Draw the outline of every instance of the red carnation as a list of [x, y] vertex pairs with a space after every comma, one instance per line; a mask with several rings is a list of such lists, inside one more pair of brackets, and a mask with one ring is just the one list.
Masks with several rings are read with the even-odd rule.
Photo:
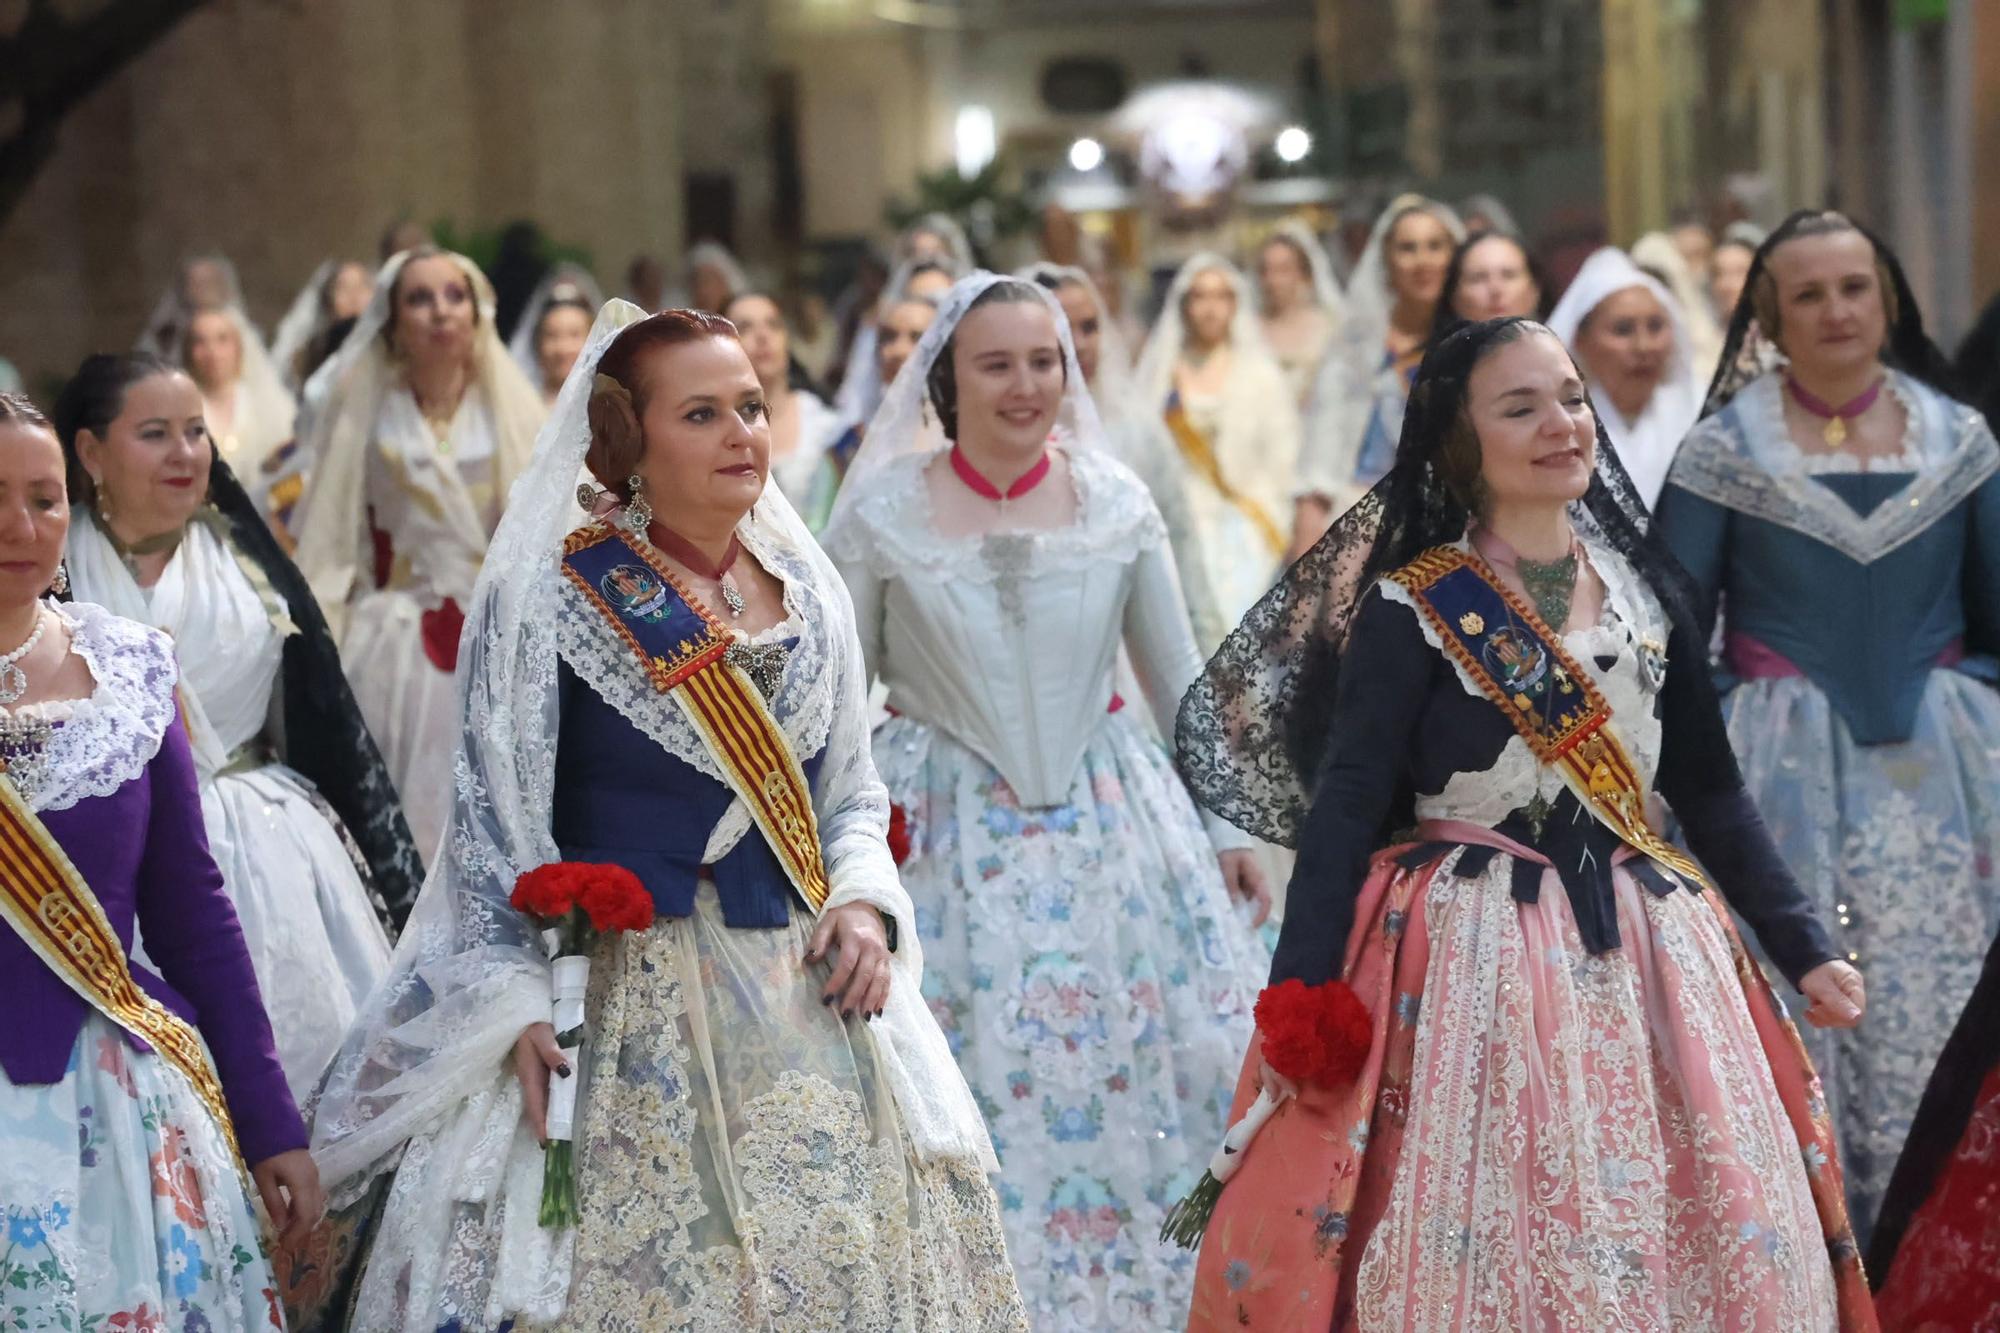
[[1255, 1019], [1262, 1042], [1263, 1058], [1280, 1074], [1295, 1081], [1334, 1086], [1352, 1081], [1359, 1074], [1372, 1042], [1372, 1023], [1364, 1006], [1346, 983], [1338, 980], [1311, 987], [1295, 978], [1264, 988], [1255, 1005]]
[[645, 930], [653, 924], [654, 908], [652, 898], [636, 875], [620, 866], [606, 864], [584, 867], [583, 886], [577, 903], [589, 917], [592, 927], [600, 933]]
[[577, 905], [578, 881], [576, 863], [557, 862], [544, 865], [520, 875], [510, 898], [512, 905], [525, 913], [545, 919], [560, 918]]
[[888, 846], [895, 864], [900, 867], [908, 860], [912, 852], [912, 846], [907, 813], [900, 804], [891, 803], [887, 840]]

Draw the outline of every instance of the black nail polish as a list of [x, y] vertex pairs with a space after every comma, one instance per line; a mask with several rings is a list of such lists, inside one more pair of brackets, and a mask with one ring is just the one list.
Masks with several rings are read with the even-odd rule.
[[850, 1008], [841, 1010], [841, 1015], [844, 1021], [849, 1020], [854, 1016], [854, 1010]]
[[569, 1078], [572, 1072], [570, 1065], [566, 1062], [558, 1066], [557, 1071], [560, 1077]]
[[834, 995], [823, 996], [823, 1005], [831, 1006], [836, 1003], [838, 997]]

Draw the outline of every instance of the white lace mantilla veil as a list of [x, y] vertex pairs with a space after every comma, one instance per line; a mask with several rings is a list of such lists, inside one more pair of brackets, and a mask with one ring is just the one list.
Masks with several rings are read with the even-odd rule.
[[1290, 217], [1279, 222], [1266, 237], [1264, 243], [1274, 239], [1282, 239], [1296, 246], [1306, 258], [1309, 276], [1315, 299], [1325, 313], [1333, 329], [1337, 330], [1344, 320], [1346, 297], [1334, 271], [1330, 257], [1318, 235], [1300, 218]]
[[1189, 258], [1177, 272], [1139, 358], [1134, 377], [1137, 390], [1154, 413], [1163, 413], [1167, 399], [1174, 387], [1174, 372], [1186, 342], [1185, 323], [1181, 311], [1182, 303], [1196, 277], [1211, 270], [1225, 276], [1236, 293], [1236, 304], [1228, 335], [1234, 359], [1266, 362], [1272, 375], [1282, 381], [1282, 371], [1261, 330], [1258, 297], [1246, 275], [1234, 264], [1214, 252], [1200, 252]]
[[958, 281], [942, 298], [938, 315], [891, 385], [869, 423], [837, 496], [821, 540], [829, 551], [840, 552], [846, 540], [844, 530], [857, 508], [897, 460], [912, 454], [930, 454], [948, 446], [939, 419], [930, 406], [927, 385], [930, 370], [973, 303], [995, 285], [1014, 284], [1032, 293], [1053, 314], [1066, 369], [1064, 396], [1057, 418], [1071, 429], [1069, 447], [1096, 450], [1106, 446], [1105, 428], [1076, 357], [1070, 326], [1054, 294], [1036, 283], [981, 269]]
[[338, 258], [327, 258], [317, 265], [308, 281], [296, 295], [274, 329], [270, 347], [271, 358], [289, 385], [293, 382], [293, 364], [304, 347], [324, 326], [321, 299], [324, 286], [345, 261]]
[[[464, 725], [454, 766], [456, 795], [445, 847], [402, 934], [387, 979], [370, 998], [325, 1077], [313, 1116], [313, 1154], [336, 1205], [358, 1198], [372, 1178], [395, 1166], [410, 1138], [436, 1131], [436, 1150], [402, 1167], [430, 1173], [410, 1198], [436, 1198], [431, 1220], [443, 1229], [453, 1200], [475, 1199], [505, 1210], [491, 1284], [496, 1307], [543, 1319], [561, 1313], [569, 1279], [568, 1241], [537, 1227], [542, 1152], [520, 1119], [518, 1089], [507, 1054], [524, 1027], [549, 1017], [550, 968], [539, 933], [508, 901], [518, 874], [560, 859], [551, 829], [559, 714], [558, 680], [563, 540], [584, 518], [574, 499], [590, 437], [587, 409], [598, 365], [617, 333], [647, 313], [618, 299], [604, 306], [511, 495], [477, 585], [462, 644], [460, 686]], [[832, 907], [865, 901], [899, 920], [891, 999], [869, 1031], [913, 1145], [920, 1154], [976, 1159], [989, 1172], [997, 1168], [983, 1123], [921, 993], [921, 939], [886, 843], [888, 805], [870, 754], [860, 650], [844, 585], [777, 487], [768, 486], [739, 531], [762, 560], [769, 554], [845, 622], [805, 633], [822, 651], [833, 700], [818, 788]], [[700, 758], [692, 725], [683, 724], [689, 748], [682, 759]]]
[[1099, 349], [1097, 378], [1090, 391], [1102, 417], [1109, 421], [1131, 411], [1143, 410], [1136, 393], [1134, 357], [1124, 334], [1113, 318], [1098, 286], [1084, 268], [1041, 260], [1018, 270], [1017, 276], [1026, 281], [1038, 283], [1077, 284], [1087, 293], [1099, 323]]
[[[274, 449], [290, 440], [297, 405], [259, 332], [239, 305], [222, 306], [238, 333], [240, 358], [237, 386], [242, 395], [239, 401], [240, 418], [234, 424], [239, 437], [245, 433], [246, 424], [262, 427]], [[187, 327], [181, 327], [167, 357], [173, 365], [187, 368]], [[252, 474], [247, 480], [253, 486], [258, 479]]]
[[[974, 272], [972, 249], [963, 228], [947, 214], [933, 213], [924, 216], [901, 232], [892, 253], [891, 274], [867, 319], [856, 330], [841, 383], [832, 404], [844, 421], [866, 421], [881, 404], [883, 389], [876, 352], [879, 337], [877, 324], [883, 312], [902, 297], [919, 264], [935, 264], [956, 281]], [[948, 250], [943, 255], [920, 259], [913, 254], [913, 240], [919, 234], [930, 234], [944, 241]]]
[[1340, 498], [1351, 486], [1352, 473], [1373, 406], [1373, 382], [1383, 358], [1395, 300], [1386, 255], [1387, 238], [1397, 221], [1414, 210], [1428, 213], [1444, 224], [1455, 246], [1465, 240], [1465, 227], [1456, 212], [1447, 205], [1412, 192], [1394, 198], [1376, 221], [1346, 286], [1342, 319], [1321, 367], [1308, 402], [1300, 459], [1298, 492]]
[[[292, 526], [298, 540], [294, 561], [307, 579], [337, 641], [344, 631], [347, 600], [364, 571], [365, 477], [368, 457], [382, 400], [398, 383], [398, 371], [382, 333], [389, 326], [396, 279], [414, 251], [392, 256], [377, 275], [371, 301], [337, 351], [311, 378], [303, 395], [312, 419], [301, 425], [310, 476]], [[494, 327], [495, 299], [490, 283], [472, 260], [453, 252], [439, 252], [463, 270], [474, 292], [479, 318], [473, 341], [473, 380], [483, 389], [495, 428], [494, 489], [505, 495], [527, 463], [545, 412], [543, 399], [511, 360]]]
[[552, 266], [537, 285], [525, 305], [508, 343], [509, 353], [533, 386], [541, 390], [542, 376], [536, 345], [536, 332], [542, 316], [561, 288], [568, 287], [594, 310], [600, 309], [605, 303], [601, 287], [590, 273], [579, 265], [565, 261]]
[[[176, 362], [179, 338], [192, 311], [182, 293], [186, 273], [195, 263], [211, 263], [221, 269], [227, 291], [221, 304], [241, 310], [244, 306], [241, 283], [236, 266], [227, 256], [217, 253], [190, 255], [175, 266], [173, 280], [156, 301], [134, 345], [135, 351], [153, 355]], [[262, 335], [252, 323], [250, 330], [260, 349], [264, 348]]]

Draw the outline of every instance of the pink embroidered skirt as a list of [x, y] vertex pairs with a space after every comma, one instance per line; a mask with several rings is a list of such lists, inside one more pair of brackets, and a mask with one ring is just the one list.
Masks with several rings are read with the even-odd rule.
[[[1370, 1060], [1354, 1087], [1307, 1090], [1266, 1125], [1220, 1200], [1202, 1248], [1190, 1328], [1206, 1330], [1763, 1330], [1872, 1330], [1874, 1319], [1847, 1222], [1824, 1104], [1795, 1032], [1777, 1010], [1711, 892], [1654, 895], [1622, 871], [1614, 874], [1621, 947], [1595, 957], [1583, 949], [1566, 896], [1551, 870], [1536, 904], [1511, 898], [1511, 856], [1496, 856], [1479, 876], [1457, 878], [1455, 850], [1413, 871], [1397, 866], [1394, 848], [1380, 855], [1358, 906], [1345, 974], [1376, 1020]], [[1255, 1048], [1238, 1087], [1238, 1114], [1254, 1094]]]

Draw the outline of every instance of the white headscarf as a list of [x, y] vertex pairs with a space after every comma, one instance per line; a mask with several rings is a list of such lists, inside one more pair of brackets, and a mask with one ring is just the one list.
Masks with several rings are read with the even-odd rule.
[[917, 260], [914, 242], [917, 236], [925, 234], [931, 235], [945, 242], [947, 252], [935, 259], [947, 270], [955, 281], [970, 274], [974, 267], [974, 257], [969, 240], [962, 226], [948, 214], [934, 211], [919, 218], [900, 233], [892, 257], [895, 266], [900, 268]]
[[1295, 246], [1305, 258], [1314, 299], [1326, 315], [1330, 328], [1336, 328], [1342, 321], [1346, 299], [1334, 272], [1330, 258], [1321, 240], [1305, 222], [1295, 217], [1280, 221], [1258, 246], [1258, 254], [1271, 240], [1283, 240]]
[[601, 288], [589, 272], [577, 264], [565, 262], [553, 265], [537, 285], [524, 307], [508, 344], [509, 353], [538, 392], [544, 387], [537, 343], [540, 320], [550, 304], [559, 299], [579, 300], [594, 311], [605, 305]]
[[870, 489], [895, 460], [912, 453], [934, 453], [950, 444], [929, 401], [928, 379], [932, 366], [945, 352], [956, 328], [978, 299], [999, 284], [1014, 284], [1032, 293], [1054, 316], [1066, 369], [1064, 396], [1057, 418], [1069, 427], [1074, 448], [1102, 448], [1105, 442], [1104, 427], [1077, 359], [1068, 322], [1053, 293], [1031, 281], [981, 270], [958, 281], [942, 299], [937, 316], [889, 388], [866, 429], [840, 489], [821, 540], [831, 549], [838, 541], [841, 528]]
[[1713, 375], [1722, 352], [1723, 332], [1713, 313], [1710, 297], [1669, 235], [1663, 232], [1651, 232], [1639, 238], [1629, 252], [1632, 262], [1643, 270], [1660, 277], [1673, 297], [1673, 307], [1679, 314], [1688, 338], [1689, 354], [1697, 377], [1705, 384]]
[[1141, 410], [1136, 393], [1133, 357], [1123, 332], [1111, 314], [1099, 288], [1085, 269], [1044, 260], [1033, 263], [1018, 271], [1016, 277], [1039, 284], [1078, 285], [1088, 295], [1100, 326], [1097, 378], [1089, 387], [1102, 416], [1108, 420], [1129, 411]]
[[972, 270], [955, 267], [951, 255], [933, 258], [900, 260], [878, 299], [870, 318], [857, 330], [834, 405], [836, 413], [845, 421], [867, 421], [881, 404], [883, 389], [877, 355], [879, 344], [879, 322], [893, 306], [908, 298], [908, 287], [919, 272], [935, 268], [945, 273], [955, 282]]
[[[539, 932], [508, 900], [519, 874], [561, 859], [552, 834], [553, 787], [560, 714], [556, 667], [569, 616], [560, 564], [564, 539], [583, 518], [574, 498], [590, 439], [588, 407], [600, 361], [618, 333], [647, 314], [626, 301], [605, 305], [517, 484], [471, 599], [459, 680], [464, 723], [456, 761], [457, 795], [447, 838], [399, 942], [387, 980], [372, 995], [325, 1077], [312, 1129], [314, 1157], [335, 1200], [357, 1198], [369, 1179], [397, 1166], [399, 1149], [414, 1136], [434, 1135], [435, 1154], [405, 1156], [401, 1170], [425, 1175], [395, 1192], [403, 1214], [385, 1222], [384, 1251], [416, 1262], [410, 1289], [432, 1292], [454, 1208], [466, 1202], [502, 1209], [507, 1241], [489, 1259], [494, 1309], [552, 1321], [567, 1301], [572, 1235], [537, 1228], [543, 1154], [521, 1119], [508, 1052], [524, 1028], [550, 1014], [550, 966]], [[997, 1170], [980, 1114], [921, 995], [922, 943], [886, 843], [889, 807], [872, 762], [859, 643], [845, 586], [781, 493], [769, 486], [737, 530], [758, 560], [808, 584], [811, 603], [828, 610], [788, 672], [835, 690], [815, 800], [839, 805], [820, 814], [832, 908], [855, 902], [872, 904], [901, 923], [890, 999], [869, 1034], [913, 1145], [921, 1155], [972, 1157]], [[669, 710], [649, 720], [648, 734], [705, 773], [715, 769], [691, 724]], [[710, 846], [741, 810], [733, 801]], [[755, 836], [744, 812], [738, 836]]]
[[[316, 406], [305, 440], [310, 478], [293, 525], [298, 541], [295, 559], [338, 638], [344, 625], [345, 606], [361, 575], [365, 477], [377, 418], [384, 399], [401, 380], [383, 333], [392, 323], [396, 279], [416, 250], [392, 256], [378, 274], [372, 300], [334, 356], [307, 382], [306, 401]], [[472, 351], [473, 381], [484, 391], [495, 428], [494, 493], [504, 496], [527, 463], [545, 409], [542, 399], [508, 356], [495, 330], [495, 299], [490, 283], [470, 259], [452, 252], [440, 252], [458, 266], [472, 287], [478, 312]]]
[[1600, 386], [1592, 384], [1592, 402], [1621, 461], [1649, 508], [1656, 502], [1674, 455], [1682, 440], [1699, 416], [1703, 391], [1693, 366], [1686, 326], [1677, 302], [1663, 284], [1640, 268], [1622, 250], [1604, 246], [1587, 259], [1549, 317], [1548, 326], [1576, 356], [1578, 331], [1594, 310], [1614, 293], [1643, 287], [1657, 299], [1670, 320], [1674, 345], [1666, 372], [1639, 418], [1627, 421]]
[[[156, 302], [135, 344], [135, 350], [177, 363], [178, 346], [194, 309], [185, 292], [187, 273], [196, 264], [213, 264], [222, 272], [225, 289], [219, 304], [243, 310], [244, 304], [241, 284], [234, 262], [218, 252], [191, 256], [177, 265], [173, 281]], [[267, 348], [261, 334], [246, 318], [244, 322], [261, 353]]]
[[1238, 363], [1253, 362], [1266, 366], [1282, 385], [1283, 374], [1261, 331], [1256, 294], [1245, 274], [1230, 261], [1212, 252], [1200, 252], [1188, 259], [1175, 275], [1138, 361], [1134, 379], [1138, 394], [1156, 413], [1164, 411], [1167, 400], [1174, 388], [1175, 372], [1187, 340], [1182, 305], [1195, 279], [1206, 272], [1216, 272], [1228, 279], [1237, 300], [1227, 335], [1233, 357]]
[[[224, 457], [254, 497], [260, 495], [261, 466], [272, 453], [292, 439], [297, 407], [254, 326], [238, 306], [221, 308], [234, 325], [239, 340], [240, 364], [235, 386], [234, 418], [230, 426], [237, 443], [234, 451]], [[187, 369], [188, 336], [194, 318], [203, 311], [190, 311], [179, 328], [172, 352], [173, 363]]]
[[1299, 492], [1329, 497], [1337, 514], [1359, 497], [1354, 475], [1377, 397], [1377, 377], [1381, 372], [1396, 299], [1386, 254], [1387, 241], [1397, 222], [1412, 212], [1425, 212], [1444, 225], [1454, 245], [1464, 242], [1465, 230], [1455, 211], [1443, 204], [1412, 192], [1397, 196], [1377, 219], [1347, 285], [1344, 319], [1323, 363], [1308, 403], [1298, 480]]

